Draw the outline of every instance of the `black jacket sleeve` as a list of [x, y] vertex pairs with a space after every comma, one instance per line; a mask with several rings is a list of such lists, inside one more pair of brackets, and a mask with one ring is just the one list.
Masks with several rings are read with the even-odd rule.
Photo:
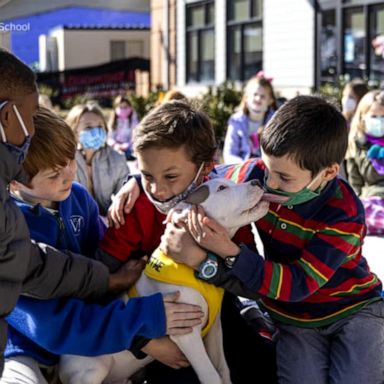
[[34, 297], [44, 299], [66, 296], [72, 296], [80, 298], [89, 298], [96, 299], [105, 295], [107, 291], [109, 274], [107, 267], [97, 261], [69, 252], [62, 252], [44, 244], [37, 244], [31, 241], [29, 249], [30, 254], [28, 266], [22, 288], [22, 293]]

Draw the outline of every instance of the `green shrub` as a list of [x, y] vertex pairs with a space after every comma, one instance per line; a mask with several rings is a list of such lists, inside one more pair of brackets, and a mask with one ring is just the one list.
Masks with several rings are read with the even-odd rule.
[[147, 97], [139, 96], [133, 93], [127, 96], [132, 106], [136, 112], [138, 116], [138, 119], [141, 120], [150, 110], [154, 108], [156, 104], [159, 97], [159, 92], [151, 92]]
[[226, 132], [228, 119], [234, 113], [235, 109], [240, 103], [243, 91], [236, 89], [234, 82], [227, 81], [216, 87], [209, 87], [208, 92], [204, 94], [201, 100], [204, 109], [210, 118], [219, 144], [223, 141]]

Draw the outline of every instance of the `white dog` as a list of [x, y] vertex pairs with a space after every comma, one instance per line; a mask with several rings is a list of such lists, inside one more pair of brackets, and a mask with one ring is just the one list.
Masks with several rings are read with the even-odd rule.
[[[205, 384], [213, 384], [230, 383], [230, 374], [225, 360], [222, 342], [222, 334], [220, 316], [220, 302], [215, 311], [210, 310], [206, 300], [201, 292], [207, 288], [219, 301], [223, 293], [222, 289], [194, 278], [193, 271], [184, 265], [177, 265], [174, 261], [169, 262], [183, 276], [189, 274], [194, 281], [188, 286], [184, 286], [185, 282], [173, 278], [171, 283], [152, 279], [171, 259], [165, 260], [158, 257], [160, 252], [155, 252], [147, 264], [147, 272], [142, 274], [135, 287], [139, 295], [143, 296], [152, 294], [156, 292], [168, 293], [180, 291], [180, 302], [191, 303], [201, 306], [204, 313], [203, 324], [194, 327], [192, 333], [170, 337], [185, 355], [198, 376], [200, 381]], [[267, 213], [268, 207], [268, 201], [280, 201], [278, 196], [265, 193], [256, 181], [240, 184], [224, 179], [212, 179], [202, 185], [189, 195], [185, 202], [180, 203], [172, 210], [172, 220], [186, 218], [188, 210], [192, 204], [198, 204], [202, 206], [208, 216], [213, 218], [227, 229], [231, 238], [239, 228], [259, 219]], [[153, 360], [150, 356], [138, 361], [128, 350], [119, 353], [91, 358], [69, 355], [62, 356], [60, 366], [60, 378], [64, 384], [78, 384], [123, 383], [125, 379], [130, 377], [139, 369]], [[207, 323], [211, 325], [209, 330], [203, 340], [201, 333]], [[171, 276], [180, 275], [173, 270]]]

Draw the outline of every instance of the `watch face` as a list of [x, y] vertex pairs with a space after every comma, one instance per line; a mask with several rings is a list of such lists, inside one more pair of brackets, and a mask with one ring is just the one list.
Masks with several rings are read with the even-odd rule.
[[207, 276], [205, 277], [210, 277], [214, 276], [217, 270], [217, 266], [211, 263], [205, 266], [202, 272], [203, 272], [203, 275]]

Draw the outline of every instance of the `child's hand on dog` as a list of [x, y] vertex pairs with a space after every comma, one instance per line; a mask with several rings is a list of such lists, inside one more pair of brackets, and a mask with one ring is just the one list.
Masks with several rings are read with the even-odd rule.
[[180, 294], [180, 292], [173, 293], [167, 294], [163, 297], [166, 315], [166, 334], [171, 335], [179, 335], [186, 334], [192, 332], [192, 327], [201, 323], [202, 321], [203, 313], [200, 307], [196, 305], [181, 303], [176, 302], [178, 301]]
[[124, 184], [115, 196], [113, 196], [111, 205], [108, 209], [107, 218], [109, 227], [115, 227], [117, 230], [120, 226], [125, 224], [124, 216], [130, 212], [140, 194], [140, 188], [133, 176], [128, 182]]
[[142, 349], [142, 351], [156, 360], [174, 369], [184, 368], [189, 366], [190, 364], [183, 353], [180, 350], [176, 344], [167, 336], [159, 338], [150, 340]]
[[109, 281], [109, 291], [113, 293], [119, 293], [123, 291], [127, 290], [132, 287], [140, 277], [143, 270], [148, 260], [147, 256], [137, 259], [132, 259], [127, 262], [118, 270], [114, 273], [110, 274]]
[[190, 233], [194, 239], [201, 247], [214, 253], [221, 257], [234, 256], [239, 254], [240, 249], [230, 238], [226, 229], [213, 219], [208, 217], [201, 206], [193, 206], [188, 213], [187, 226]]
[[189, 232], [185, 224], [181, 222], [178, 223], [168, 222], [164, 233], [161, 238], [161, 242], [159, 248], [168, 256], [174, 259], [176, 262], [185, 264], [192, 268], [197, 270], [199, 265], [207, 256], [206, 251], [199, 246]]

